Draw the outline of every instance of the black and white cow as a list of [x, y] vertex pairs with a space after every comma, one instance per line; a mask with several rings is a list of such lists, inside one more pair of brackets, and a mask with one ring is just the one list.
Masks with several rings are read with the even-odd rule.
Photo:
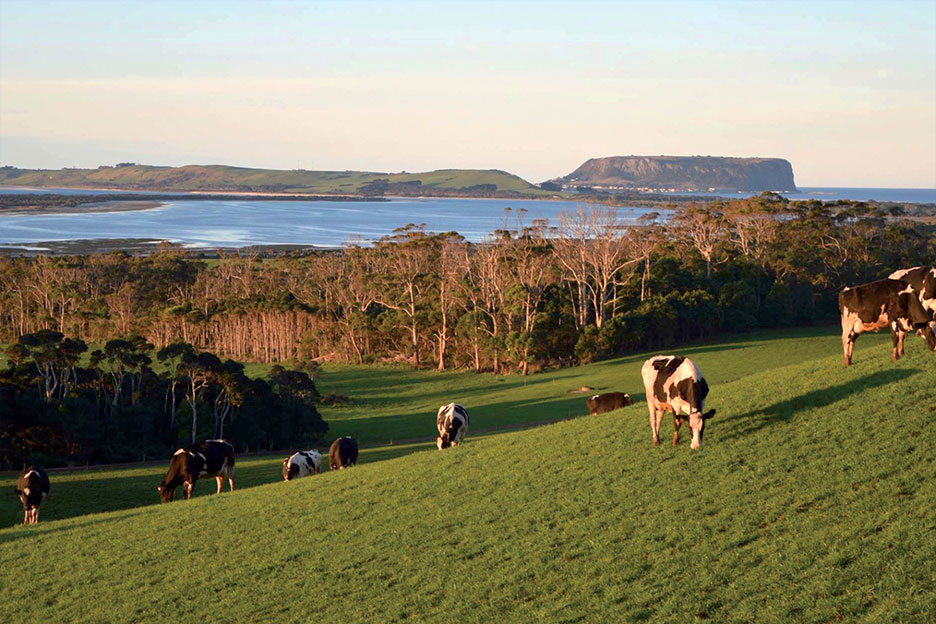
[[633, 401], [627, 393], [615, 392], [613, 393], [597, 394], [588, 398], [586, 402], [588, 410], [590, 415], [595, 415], [632, 405]]
[[929, 313], [931, 318], [936, 318], [936, 267], [924, 266], [919, 266], [908, 269], [903, 269], [896, 271], [888, 276], [891, 279], [900, 280], [905, 282], [911, 286], [916, 294], [923, 308]]
[[717, 413], [714, 409], [704, 412], [704, 401], [709, 391], [708, 385], [697, 366], [688, 358], [677, 356], [653, 356], [642, 365], [641, 373], [645, 389], [654, 446], [659, 446], [659, 429], [662, 418], [666, 411], [673, 411], [674, 421], [673, 447], [677, 445], [680, 426], [687, 416], [692, 434], [691, 449], [698, 449], [701, 443], [706, 421]]
[[204, 440], [176, 451], [171, 459], [169, 468], [166, 476], [157, 488], [163, 503], [173, 501], [175, 489], [184, 484], [184, 499], [190, 499], [197, 480], [201, 477], [214, 477], [217, 481], [217, 493], [220, 494], [224, 478], [228, 479], [230, 490], [234, 491], [235, 467], [234, 447], [230, 442], [223, 440]]
[[321, 467], [322, 455], [317, 449], [305, 451], [300, 451], [285, 459], [283, 463], [283, 478], [287, 481], [301, 477], [321, 473]]
[[39, 519], [39, 506], [50, 491], [50, 482], [47, 474], [42, 468], [28, 467], [20, 476], [14, 491], [20, 499], [24, 508], [24, 524], [37, 524]]
[[329, 449], [329, 466], [330, 470], [339, 470], [349, 466], [355, 465], [358, 457], [359, 449], [357, 441], [353, 437], [343, 436], [335, 440], [331, 445]]
[[931, 349], [936, 350], [936, 335], [929, 323], [930, 317], [910, 285], [902, 280], [884, 279], [853, 287], [846, 287], [839, 293], [839, 307], [841, 314], [842, 339], [845, 367], [851, 366], [854, 342], [860, 334], [869, 331], [876, 331], [890, 326], [893, 342], [892, 358], [895, 362], [904, 352], [904, 339], [907, 333], [914, 330], [925, 339]]
[[437, 447], [439, 450], [460, 444], [467, 432], [469, 421], [468, 413], [462, 405], [455, 403], [450, 403], [439, 408], [437, 412], [437, 428], [439, 435], [436, 440]]

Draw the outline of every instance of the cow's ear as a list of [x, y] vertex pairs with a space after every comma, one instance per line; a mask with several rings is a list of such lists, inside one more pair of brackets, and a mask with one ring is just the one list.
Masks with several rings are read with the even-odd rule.
[[702, 415], [703, 420], [708, 419], [714, 417], [716, 413], [716, 409], [712, 409], [707, 412], [703, 414]]

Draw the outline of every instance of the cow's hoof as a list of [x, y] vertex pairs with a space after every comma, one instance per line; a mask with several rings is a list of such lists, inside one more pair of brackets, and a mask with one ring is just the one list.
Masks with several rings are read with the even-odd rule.
[[654, 447], [658, 447], [659, 445], [659, 440], [653, 440], [653, 445]]

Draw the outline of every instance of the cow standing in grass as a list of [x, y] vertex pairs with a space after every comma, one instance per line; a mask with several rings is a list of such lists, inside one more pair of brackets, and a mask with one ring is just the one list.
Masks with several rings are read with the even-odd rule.
[[42, 468], [28, 467], [20, 476], [14, 491], [20, 499], [24, 508], [24, 524], [37, 524], [39, 519], [39, 506], [50, 491], [50, 482], [47, 474]]
[[924, 266], [914, 267], [914, 268], [898, 270], [887, 277], [891, 279], [903, 281], [912, 287], [922, 306], [932, 319], [936, 318], [936, 267]]
[[602, 413], [609, 412], [624, 407], [632, 405], [633, 401], [627, 393], [615, 392], [613, 393], [597, 394], [588, 398], [586, 402], [589, 414], [593, 416]]
[[439, 450], [460, 444], [467, 432], [469, 420], [467, 412], [462, 405], [455, 403], [450, 403], [439, 408], [437, 414], [437, 428], [439, 435], [437, 438], [436, 443]]
[[706, 421], [717, 413], [714, 409], [704, 413], [704, 402], [709, 390], [708, 385], [697, 366], [688, 358], [676, 356], [653, 356], [644, 363], [641, 370], [647, 400], [653, 445], [659, 446], [659, 429], [663, 414], [667, 411], [673, 412], [674, 422], [673, 446], [677, 446], [680, 426], [687, 416], [692, 434], [691, 449], [700, 448]]
[[305, 451], [300, 451], [285, 459], [283, 463], [283, 476], [286, 481], [310, 475], [321, 473], [321, 467], [322, 455], [317, 449]]
[[197, 480], [202, 476], [213, 477], [217, 480], [217, 493], [220, 494], [224, 478], [228, 479], [230, 490], [234, 491], [235, 465], [234, 446], [225, 440], [205, 440], [177, 450], [173, 456], [166, 476], [157, 488], [163, 503], [173, 501], [175, 489], [184, 484], [184, 499], [190, 499]]
[[353, 438], [347, 436], [343, 436], [335, 440], [331, 445], [329, 449], [329, 466], [330, 470], [339, 470], [349, 466], [355, 465], [358, 457], [359, 450], [357, 441]]
[[911, 285], [901, 280], [884, 279], [853, 287], [846, 287], [839, 293], [839, 307], [841, 314], [842, 338], [845, 366], [850, 367], [855, 339], [861, 334], [868, 331], [876, 332], [887, 327], [891, 329], [893, 343], [892, 360], [897, 361], [904, 353], [904, 339], [907, 333], [915, 330], [928, 344], [931, 349], [936, 350], [936, 335], [930, 323], [931, 319]]

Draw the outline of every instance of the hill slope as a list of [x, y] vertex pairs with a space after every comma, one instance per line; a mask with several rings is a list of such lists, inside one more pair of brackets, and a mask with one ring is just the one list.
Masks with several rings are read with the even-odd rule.
[[[323, 619], [349, 621], [515, 622], [630, 621], [932, 621], [936, 592], [936, 458], [924, 437], [936, 409], [936, 359], [914, 340], [900, 364], [889, 362], [887, 342], [879, 338], [860, 342], [855, 366], [844, 369], [838, 352], [764, 370], [768, 364], [728, 345], [700, 347], [693, 357], [713, 383], [709, 405], [720, 410], [706, 432], [702, 451], [690, 452], [685, 434], [679, 448], [650, 446], [645, 403], [609, 414], [580, 418], [527, 431], [480, 438], [452, 451], [419, 453], [288, 483], [277, 482], [222, 496], [201, 496], [192, 501], [94, 515], [0, 531], [0, 585], [4, 586], [3, 619], [21, 621], [241, 621], [302, 622]], [[603, 363], [630, 389], [637, 361]], [[721, 367], [745, 367], [754, 373], [722, 375]], [[773, 350], [785, 355], [789, 350], [779, 338]], [[544, 394], [552, 379], [534, 380]]]
[[512, 174], [497, 170], [465, 170], [453, 169], [419, 173], [384, 173], [345, 171], [341, 172], [323, 171], [255, 169], [219, 165], [172, 167], [131, 165], [93, 169], [32, 170], [7, 167], [0, 168], [0, 185], [52, 187], [82, 187], [163, 191], [194, 191], [283, 192], [337, 194], [405, 194], [474, 194], [478, 195], [502, 193], [541, 194], [541, 190]]
[[555, 181], [565, 186], [625, 189], [693, 191], [706, 191], [710, 189], [760, 192], [765, 191], [796, 191], [791, 164], [787, 160], [775, 158], [740, 158], [701, 156], [684, 157], [674, 156], [617, 156], [619, 157], [591, 158], [570, 174]]

